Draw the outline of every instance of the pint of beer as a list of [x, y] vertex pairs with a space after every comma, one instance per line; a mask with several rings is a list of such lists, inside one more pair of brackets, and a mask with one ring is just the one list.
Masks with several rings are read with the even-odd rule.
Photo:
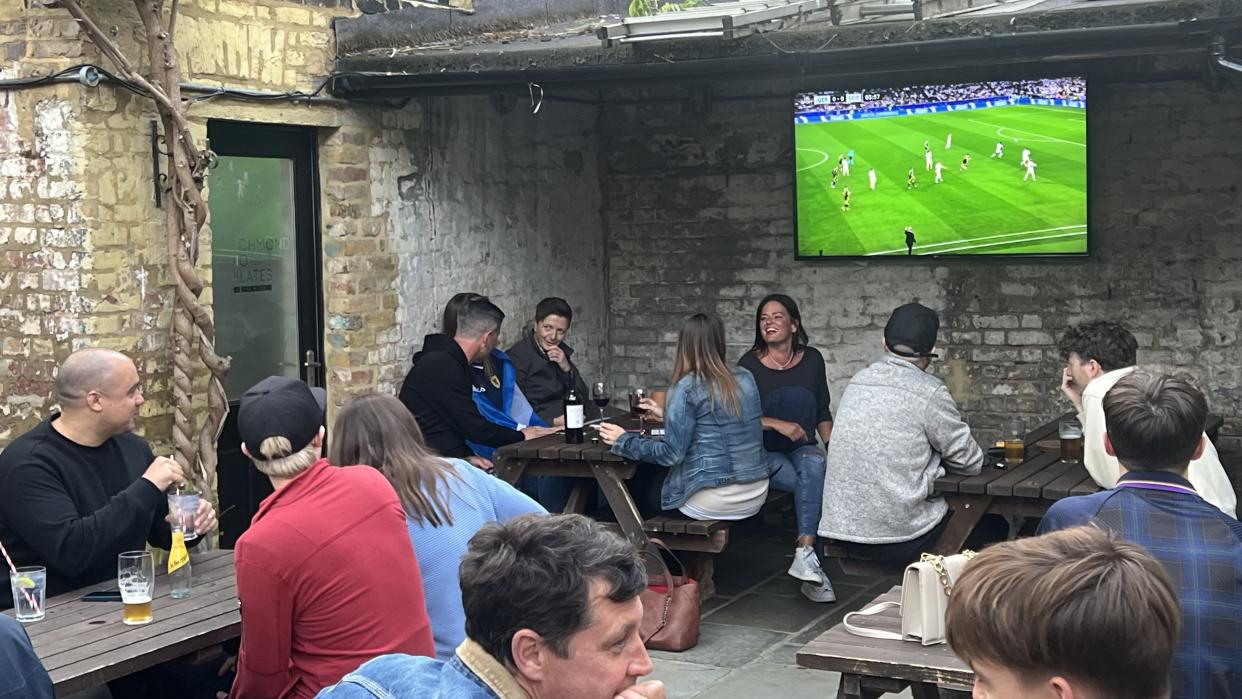
[[[151, 596], [147, 594], [127, 596], [123, 593], [123, 623], [127, 625], [141, 625], [149, 623], [153, 620]], [[146, 598], [138, 602], [139, 597]]]
[[1012, 465], [1022, 463], [1025, 459], [1025, 452], [1026, 448], [1024, 422], [1019, 418], [1014, 418], [1008, 422], [1004, 438], [1004, 459], [1006, 464]]
[[146, 551], [129, 551], [118, 555], [118, 583], [123, 603], [123, 623], [130, 625], [140, 625], [149, 623], [153, 620], [152, 604], [155, 576], [154, 562], [151, 553]]
[[1083, 459], [1083, 446], [1084, 438], [1081, 424], [1076, 420], [1066, 420], [1059, 423], [1060, 446], [1061, 460], [1067, 463], [1081, 463]]

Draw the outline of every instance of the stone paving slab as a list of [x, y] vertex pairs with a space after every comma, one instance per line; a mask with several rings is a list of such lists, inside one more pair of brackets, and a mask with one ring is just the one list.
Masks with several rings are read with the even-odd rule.
[[[839, 674], [796, 667], [795, 654], [799, 648], [900, 580], [900, 569], [869, 574], [846, 574], [835, 560], [824, 561], [838, 595], [837, 603], [821, 604], [808, 601], [798, 591], [800, 583], [785, 574], [793, 555], [792, 532], [770, 528], [754, 529], [735, 527], [733, 540], [716, 561], [717, 590], [724, 594], [704, 603], [699, 646], [683, 653], [651, 652], [655, 667], [651, 677], [665, 681], [670, 699], [746, 699], [774, 695], [782, 699], [829, 699], [836, 696]], [[908, 691], [894, 697], [910, 697]]]

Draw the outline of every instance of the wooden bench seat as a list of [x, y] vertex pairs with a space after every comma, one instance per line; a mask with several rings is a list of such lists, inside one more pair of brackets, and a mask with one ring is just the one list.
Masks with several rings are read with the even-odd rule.
[[644, 530], [651, 533], [689, 534], [703, 536], [710, 536], [717, 531], [728, 528], [731, 522], [719, 520], [698, 520], [681, 517], [676, 517], [661, 515], [644, 520], [643, 525]]

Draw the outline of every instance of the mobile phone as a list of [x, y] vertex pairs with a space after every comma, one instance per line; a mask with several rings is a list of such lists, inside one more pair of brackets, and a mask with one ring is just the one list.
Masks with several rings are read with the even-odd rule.
[[122, 597], [119, 589], [108, 589], [89, 592], [83, 595], [79, 600], [90, 602], [122, 602]]

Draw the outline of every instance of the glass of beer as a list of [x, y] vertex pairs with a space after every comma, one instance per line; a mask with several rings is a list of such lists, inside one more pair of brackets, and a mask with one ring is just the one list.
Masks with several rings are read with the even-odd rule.
[[1060, 450], [1061, 460], [1067, 463], [1081, 463], [1083, 458], [1084, 437], [1082, 426], [1078, 420], [1064, 420], [1059, 423]]
[[127, 625], [143, 625], [151, 622], [153, 618], [152, 605], [155, 577], [154, 561], [149, 551], [130, 551], [122, 553], [118, 556], [118, 586], [121, 593], [123, 605], [123, 622]]
[[1004, 460], [1007, 465], [1021, 464], [1025, 458], [1025, 431], [1023, 421], [1019, 418], [1014, 418], [1008, 422], [1004, 437]]

